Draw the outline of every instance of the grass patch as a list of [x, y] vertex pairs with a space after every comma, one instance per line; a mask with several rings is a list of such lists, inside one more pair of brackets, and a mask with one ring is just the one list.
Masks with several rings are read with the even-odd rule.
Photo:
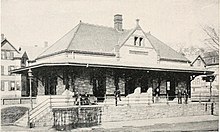
[[1, 109], [1, 123], [2, 125], [6, 125], [14, 123], [16, 121], [24, 115], [28, 109], [27, 107], [22, 107], [12, 106], [14, 107], [9, 107]]

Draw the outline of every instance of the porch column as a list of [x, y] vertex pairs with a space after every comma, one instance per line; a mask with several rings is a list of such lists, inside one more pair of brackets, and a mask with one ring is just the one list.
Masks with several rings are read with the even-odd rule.
[[37, 89], [38, 89], [37, 95], [45, 95], [45, 88], [42, 82], [43, 81], [38, 81], [38, 85]]
[[65, 90], [65, 85], [63, 83], [63, 76], [59, 74], [58, 75], [57, 80], [56, 93], [57, 95], [61, 95]]

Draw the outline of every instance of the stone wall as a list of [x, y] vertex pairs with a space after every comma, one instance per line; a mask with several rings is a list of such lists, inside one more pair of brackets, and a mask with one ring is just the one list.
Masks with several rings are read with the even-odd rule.
[[129, 105], [119, 106], [104, 106], [103, 111], [102, 121], [104, 122], [113, 121], [119, 121], [138, 120], [144, 119], [163, 118], [175, 117], [186, 116], [191, 116], [210, 115], [211, 113], [211, 104], [209, 103], [200, 103], [202, 104], [196, 103], [193, 103], [191, 104], [184, 105], [186, 104], [179, 105], [177, 104], [167, 105], [168, 104], [160, 105], [133, 105], [127, 106]]
[[48, 126], [52, 127], [54, 125], [54, 121], [53, 112], [49, 110], [48, 109], [47, 115], [46, 113], [43, 117], [42, 115], [42, 118], [38, 119], [40, 120], [34, 121], [35, 128], [36, 127], [47, 127], [45, 126], [49, 127]]
[[[107, 75], [106, 78], [106, 94], [114, 94], [115, 88], [116, 90], [114, 82], [114, 77], [111, 75]], [[125, 80], [123, 78], [119, 77], [119, 84], [118, 82], [120, 92], [122, 93], [120, 94], [125, 94]]]
[[75, 91], [77, 91], [81, 94], [85, 94], [86, 91], [88, 94], [93, 94], [93, 90], [92, 92], [93, 87], [91, 83], [90, 85], [90, 80], [89, 76], [83, 75], [79, 77], [76, 77], [75, 82]]

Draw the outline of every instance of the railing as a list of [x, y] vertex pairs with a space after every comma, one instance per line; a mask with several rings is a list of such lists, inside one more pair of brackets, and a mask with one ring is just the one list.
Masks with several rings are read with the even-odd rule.
[[81, 106], [65, 107], [58, 107], [53, 108], [54, 123], [54, 127], [58, 130], [68, 130], [79, 127], [89, 127], [101, 124], [101, 107], [96, 105], [95, 106], [89, 105], [91, 106], [86, 105], [85, 106]]
[[[47, 110], [48, 110], [48, 107], [50, 111], [53, 107], [63, 107], [72, 106], [76, 106], [77, 102], [80, 102], [79, 105], [83, 105], [84, 104], [84, 100], [81, 100], [76, 102], [74, 97], [68, 96], [70, 97], [64, 96], [53, 96], [49, 98], [48, 98], [44, 101], [42, 102], [30, 112], [30, 122], [31, 122], [39, 117], [39, 115], [40, 115]], [[91, 102], [91, 104], [96, 104], [93, 102]]]
[[[3, 98], [1, 99], [2, 105], [9, 105], [14, 104], [12, 105], [17, 104], [26, 104], [30, 103], [30, 97], [19, 97], [17, 98]], [[33, 102], [35, 103], [36, 101], [36, 97], [32, 97]], [[4, 102], [8, 101], [7, 102], [7, 103]], [[26, 101], [28, 102], [23, 102]]]
[[[162, 104], [162, 103], [166, 104], [173, 103], [177, 103], [181, 104], [182, 103], [199, 102], [219, 102], [219, 96], [217, 95], [211, 95], [213, 96], [207, 95], [203, 95], [199, 94], [201, 95], [192, 95], [189, 99], [189, 96], [182, 95], [182, 96], [178, 98], [178, 95], [172, 96], [166, 96], [164, 95], [156, 97], [156, 96], [145, 97], [137, 96], [136, 98], [134, 97], [131, 98], [127, 96], [128, 97], [123, 96], [122, 98], [121, 96], [121, 100], [120, 102], [118, 98], [117, 100], [117, 104], [119, 105], [123, 105], [140, 104], [149, 104], [147, 105], [154, 104], [158, 104], [158, 103]], [[116, 105], [116, 101], [114, 96], [110, 97], [107, 96], [105, 99], [106, 100], [102, 103], [105, 105]]]

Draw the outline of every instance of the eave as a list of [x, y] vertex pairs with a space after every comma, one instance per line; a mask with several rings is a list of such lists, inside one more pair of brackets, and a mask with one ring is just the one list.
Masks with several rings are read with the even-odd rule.
[[21, 73], [26, 72], [30, 69], [34, 70], [43, 67], [59, 67], [70, 66], [87, 67], [91, 67], [96, 68], [94, 67], [105, 68], [119, 69], [142, 70], [152, 71], [174, 72], [179, 72], [191, 74], [204, 75], [213, 74], [214, 72], [215, 71], [207, 70], [198, 70], [187, 68], [171, 68], [173, 67], [167, 68], [159, 67], [155, 67], [145, 66], [147, 67], [139, 66], [131, 66], [127, 65], [113, 64], [97, 64], [81, 63], [71, 62], [68, 62], [64, 63], [43, 63], [34, 65], [27, 67], [16, 69], [10, 72], [14, 73], [23, 74]]

